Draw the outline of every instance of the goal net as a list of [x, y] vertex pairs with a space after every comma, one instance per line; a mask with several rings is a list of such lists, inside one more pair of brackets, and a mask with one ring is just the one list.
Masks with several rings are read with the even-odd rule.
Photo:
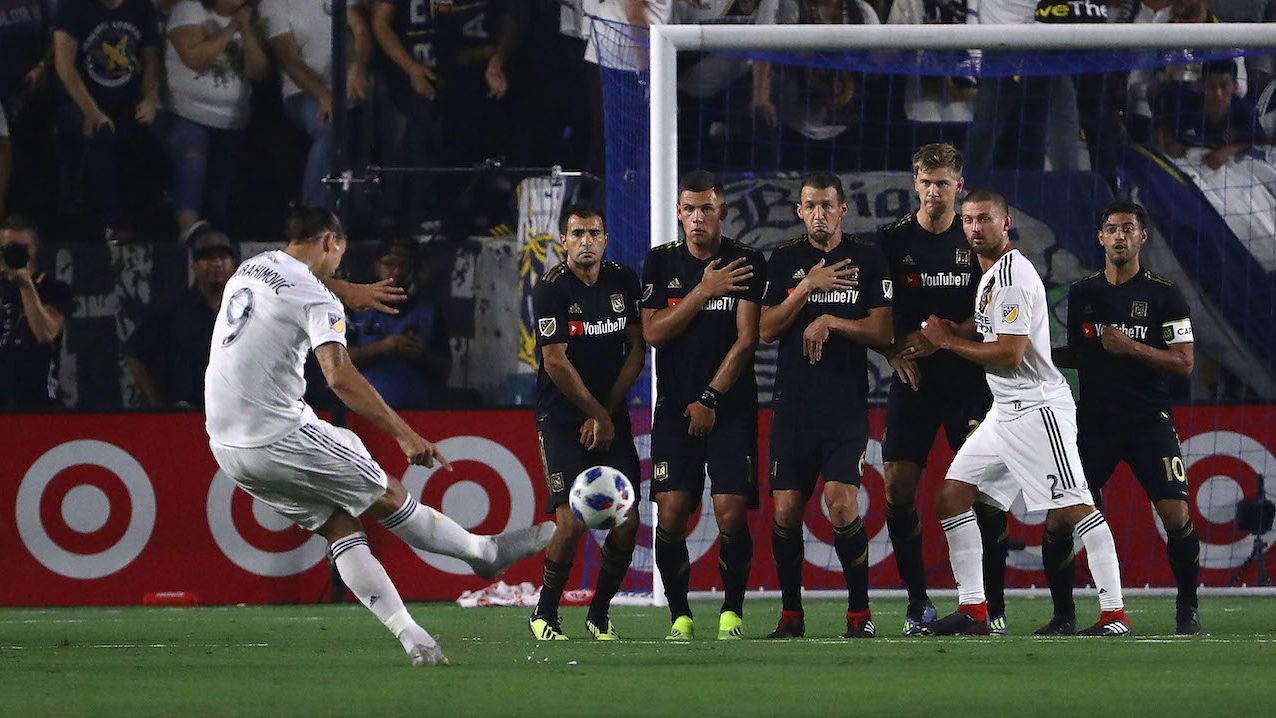
[[[1270, 140], [1276, 133], [1269, 55], [1276, 42], [1262, 26], [1224, 25], [786, 25], [764, 26], [684, 25], [645, 29], [594, 20], [605, 108], [609, 256], [638, 270], [648, 247], [676, 239], [676, 184], [679, 173], [704, 168], [723, 177], [730, 208], [724, 234], [766, 251], [803, 230], [793, 211], [803, 172], [836, 171], [848, 192], [844, 232], [868, 232], [917, 208], [909, 161], [918, 145], [950, 141], [965, 153], [967, 186], [991, 186], [1007, 194], [1016, 220], [1018, 245], [1046, 282], [1055, 345], [1062, 345], [1069, 284], [1104, 265], [1094, 230], [1097, 212], [1115, 198], [1132, 199], [1147, 207], [1152, 221], [1142, 263], [1176, 282], [1190, 303], [1196, 335], [1196, 370], [1190, 380], [1173, 382], [1176, 422], [1183, 449], [1182, 473], [1188, 484], [1191, 515], [1202, 541], [1201, 580], [1207, 587], [1258, 583], [1260, 566], [1276, 571], [1268, 504], [1276, 495], [1276, 182]], [[1172, 587], [1163, 528], [1135, 477], [1122, 465], [1105, 488], [1105, 509], [1121, 555], [1124, 582], [1131, 587]], [[871, 433], [860, 505], [870, 536], [871, 587], [900, 588], [885, 526], [880, 443], [889, 367], [870, 353]], [[953, 586], [942, 533], [928, 506], [952, 454], [941, 439], [932, 454], [916, 504], [922, 509], [928, 583], [940, 588]], [[809, 589], [842, 589], [831, 529], [817, 498], [807, 508], [804, 586]], [[1012, 510], [1008, 587], [1044, 586], [1039, 547], [1044, 515]], [[707, 494], [689, 531], [693, 590], [717, 590], [716, 528]], [[764, 475], [762, 508], [750, 518], [755, 549], [750, 588], [777, 588], [769, 541], [771, 516]], [[774, 377], [775, 346], [761, 345], [756, 365], [763, 405], [760, 466], [766, 466], [769, 398]], [[651, 591], [652, 583], [649, 504], [628, 589]], [[1219, 151], [1214, 109], [1226, 104], [1223, 143], [1245, 145], [1233, 152]], [[592, 545], [585, 564], [597, 561]]]

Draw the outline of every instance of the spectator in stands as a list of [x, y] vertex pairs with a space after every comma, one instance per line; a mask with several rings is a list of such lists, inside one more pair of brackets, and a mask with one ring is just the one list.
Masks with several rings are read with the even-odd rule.
[[0, 220], [10, 211], [18, 211], [30, 218], [53, 214], [58, 203], [58, 193], [49, 189], [57, 186], [57, 163], [49, 159], [56, 156], [52, 128], [51, 84], [53, 19], [53, 0], [6, 0], [0, 3], [0, 102], [4, 107], [11, 146], [8, 158], [12, 167], [9, 177], [22, 177], [22, 182], [11, 182], [6, 189], [0, 186]]
[[1269, 139], [1252, 104], [1240, 96], [1237, 76], [1239, 64], [1230, 58], [1202, 63], [1198, 80], [1190, 85], [1184, 82], [1170, 83], [1155, 94], [1154, 139], [1157, 149], [1172, 159], [1181, 171], [1192, 179], [1239, 240], [1266, 272], [1276, 271], [1276, 170], [1263, 153], [1253, 151], [1254, 145], [1266, 143]]
[[52, 2], [48, 0], [7, 0], [0, 10], [0, 103], [10, 107], [10, 111], [15, 113], [20, 105], [20, 97], [41, 80], [48, 70], [48, 65], [45, 61], [52, 29]]
[[[904, 83], [903, 106], [907, 119], [914, 122], [936, 123], [971, 122], [975, 83], [972, 77], [909, 76]], [[967, 24], [969, 9], [967, 0], [897, 0], [891, 6], [885, 21], [889, 24]], [[905, 151], [912, 152], [911, 143]]]
[[165, 111], [161, 111], [157, 125], [173, 167], [172, 197], [179, 229], [185, 234], [202, 217], [217, 226], [226, 226], [226, 206], [243, 140], [243, 129], [248, 122], [251, 82], [265, 78], [270, 64], [254, 26], [256, 7], [238, 0], [182, 0], [174, 6], [168, 18], [164, 62], [166, 77]]
[[407, 299], [397, 306], [399, 313], [391, 316], [371, 309], [351, 313], [348, 332], [349, 352], [353, 362], [393, 409], [424, 408], [437, 405], [442, 399], [451, 362], [441, 319], [424, 279], [417, 246], [413, 241], [388, 241], [381, 246], [374, 267], [378, 280], [389, 280], [408, 291]]
[[107, 240], [128, 239], [132, 233], [125, 206], [136, 201], [140, 181], [151, 178], [154, 168], [137, 166], [147, 155], [148, 130], [144, 127], [155, 120], [160, 80], [158, 23], [153, 5], [147, 0], [64, 0], [58, 3], [55, 19], [54, 51], [55, 67], [66, 93], [58, 119], [64, 176], [69, 186], [82, 177], [85, 197], [95, 214], [95, 226], [104, 227]]
[[[586, 38], [584, 60], [594, 66], [586, 69], [589, 96], [589, 111], [592, 122], [590, 134], [591, 144], [587, 168], [594, 175], [604, 178], [606, 173], [603, 101], [600, 71], [595, 68], [600, 65], [616, 71], [637, 72], [646, 68], [647, 59], [636, 47], [635, 41], [626, 39], [622, 30], [613, 28], [625, 24], [642, 28], [655, 24], [667, 24], [672, 19], [672, 0], [582, 0], [582, 33]], [[597, 18], [612, 25], [601, 25], [590, 18]]]
[[13, 151], [7, 119], [2, 101], [0, 104], [0, 221], [7, 216], [6, 200], [9, 181], [13, 166]]
[[[1276, 0], [1212, 0], [1210, 8], [1222, 22], [1276, 23]], [[1276, 78], [1276, 56], [1268, 53], [1250, 55], [1245, 58], [1245, 63], [1249, 84], [1253, 91], [1249, 95], [1254, 97]]]
[[126, 365], [148, 409], [202, 407], [204, 375], [208, 360], [211, 337], [225, 286], [234, 271], [239, 259], [238, 250], [226, 235], [200, 224], [188, 239], [191, 258], [192, 285], [176, 296], [155, 299], [124, 346]]
[[[742, 3], [735, 0], [676, 0], [673, 22], [691, 24], [725, 24], [736, 25], [759, 24], [775, 24], [780, 0], [748, 0]], [[706, 53], [680, 73], [678, 84], [679, 91], [697, 99], [706, 99], [720, 94], [737, 81], [749, 75], [753, 63], [745, 58], [721, 53]]]
[[69, 285], [36, 270], [39, 239], [36, 226], [15, 214], [0, 225], [0, 327], [0, 408], [35, 409], [54, 406], [59, 397], [58, 366], [64, 325], [73, 308], [73, 298]]
[[489, 158], [506, 156], [509, 149], [505, 142], [509, 135], [510, 115], [504, 99], [509, 87], [504, 66], [514, 48], [517, 33], [505, 0], [468, 0], [460, 2], [434, 0], [434, 9], [438, 30], [437, 40], [438, 68], [442, 81], [438, 94], [439, 106], [447, 138], [444, 148], [445, 163], [452, 166], [471, 166]]
[[[371, 18], [371, 31], [386, 61], [381, 76], [383, 93], [404, 119], [401, 140], [389, 142], [388, 155], [401, 158], [396, 164], [417, 167], [438, 166], [442, 164], [442, 127], [437, 99], [438, 86], [437, 29], [433, 4], [419, 0], [374, 0]], [[395, 206], [402, 217], [398, 223], [400, 229], [416, 230], [437, 217], [435, 182], [427, 174], [413, 174], [402, 183], [402, 200], [394, 193]]]
[[[1049, 92], [1043, 93], [1024, 77], [985, 77], [979, 79], [973, 116], [963, 149], [967, 174], [980, 174], [995, 168], [1027, 170], [1041, 170], [1044, 165], [1046, 139], [1044, 118], [1048, 115]], [[978, 5], [978, 14], [971, 19], [981, 25], [1011, 25], [1033, 23], [1037, 0], [982, 0]]]
[[[1155, 95], [1169, 88], [1176, 93], [1181, 90], [1174, 85], [1190, 84], [1200, 76], [1200, 65], [1164, 67], [1159, 70], [1132, 70], [1127, 83], [1126, 128], [1130, 137], [1137, 142], [1148, 142], [1151, 138], [1152, 105], [1156, 102]], [[1136, 12], [1119, 13], [1118, 20], [1126, 19], [1138, 23], [1216, 23], [1220, 20], [1210, 12], [1209, 0], [1143, 0]], [[1235, 58], [1237, 94], [1243, 97], [1248, 93], [1248, 78], [1243, 58]]]
[[[281, 71], [284, 111], [289, 120], [311, 138], [302, 184], [301, 196], [304, 203], [332, 208], [335, 204], [335, 196], [322, 181], [330, 173], [333, 137], [331, 118], [333, 111], [331, 72], [333, 64], [331, 6], [318, 0], [262, 0], [260, 8], [268, 44]], [[346, 89], [350, 103], [365, 99], [368, 92], [368, 68], [371, 52], [371, 35], [361, 4], [352, 1], [348, 6], [347, 17], [350, 34]]]
[[[885, 141], [865, 141], [864, 128], [865, 74], [818, 67], [788, 69], [778, 87], [773, 88], [771, 62], [754, 62], [753, 75], [753, 110], [765, 127], [778, 129], [770, 138], [761, 140], [770, 163], [782, 168], [792, 166], [836, 170], [859, 168], [862, 148], [885, 146]], [[871, 6], [862, 0], [782, 0], [773, 22], [783, 24], [879, 24], [880, 20]], [[857, 128], [847, 135], [850, 127]]]

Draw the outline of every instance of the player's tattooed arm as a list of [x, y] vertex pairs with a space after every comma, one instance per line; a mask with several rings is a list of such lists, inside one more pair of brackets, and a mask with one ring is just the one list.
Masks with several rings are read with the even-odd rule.
[[344, 346], [336, 341], [323, 344], [315, 349], [315, 354], [329, 386], [351, 410], [371, 421], [397, 441], [411, 464], [432, 467], [436, 460], [446, 469], [451, 470], [451, 466], [432, 443], [422, 438], [392, 409], [387, 405], [379, 393], [354, 366]]
[[349, 308], [356, 311], [374, 309], [383, 313], [394, 315], [400, 311], [389, 304], [401, 302], [406, 298], [406, 289], [394, 286], [391, 279], [365, 284], [358, 284], [335, 278], [329, 278], [322, 281], [329, 290]]

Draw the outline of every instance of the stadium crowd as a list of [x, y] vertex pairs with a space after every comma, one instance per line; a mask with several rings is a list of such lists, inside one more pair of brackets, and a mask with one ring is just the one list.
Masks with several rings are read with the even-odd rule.
[[[413, 242], [499, 233], [516, 222], [512, 189], [519, 176], [498, 167], [579, 167], [600, 181], [584, 183], [597, 200], [605, 172], [603, 132], [598, 18], [617, 23], [948, 23], [1273, 21], [1276, 2], [1237, 0], [1122, 0], [1112, 3], [1015, 0], [349, 0], [345, 62], [334, 62], [331, 0], [0, 0], [0, 220], [31, 243], [182, 242], [190, 253], [193, 283], [179, 305], [208, 316], [220, 297], [204, 283], [235, 267], [240, 241], [275, 241], [289, 202], [332, 206], [343, 193], [327, 182], [341, 119], [350, 167], [427, 168], [430, 172], [384, 172], [372, 192], [356, 183], [342, 209], [354, 238], [389, 240], [373, 272], [407, 284], [403, 266], [420, 267]], [[685, 58], [680, 69], [680, 92], [703, 103], [686, 117], [687, 162], [722, 170], [826, 169], [837, 171], [897, 169], [908, 162], [883, 148], [910, 153], [919, 141], [949, 140], [962, 147], [972, 172], [988, 169], [1095, 169], [1116, 184], [1114, 148], [1146, 142], [1192, 177], [1265, 269], [1276, 267], [1276, 178], [1267, 149], [1276, 116], [1254, 102], [1270, 103], [1271, 54], [1147, 71], [1034, 78], [902, 78], [823, 69], [794, 69], [722, 55]], [[423, 403], [447, 374], [438, 346], [447, 332], [426, 309], [408, 335], [366, 318], [355, 320], [363, 362], [408, 357], [414, 366], [413, 404]], [[150, 406], [183, 402], [183, 370], [159, 354], [158, 326], [193, 327], [166, 304], [129, 339], [128, 365]], [[345, 111], [334, 107], [333, 67], [344, 67]], [[5, 283], [5, 314], [21, 315], [20, 291]], [[47, 303], [69, 305], [55, 281], [44, 277]], [[917, 134], [927, 124], [958, 128], [958, 136]], [[0, 347], [18, 347], [15, 328], [0, 339]], [[908, 138], [887, 136], [903, 126]]]

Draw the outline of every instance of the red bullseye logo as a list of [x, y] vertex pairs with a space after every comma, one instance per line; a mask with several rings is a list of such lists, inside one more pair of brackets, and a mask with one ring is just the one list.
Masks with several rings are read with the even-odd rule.
[[[454, 436], [435, 443], [439, 451], [453, 466], [454, 472], [440, 471], [438, 463], [432, 468], [410, 466], [402, 479], [404, 486], [421, 502], [442, 512], [470, 531], [485, 534], [533, 525], [540, 510], [531, 479], [521, 461], [507, 448], [491, 439], [475, 436]], [[468, 576], [474, 574], [469, 565], [460, 560], [412, 548], [419, 558], [437, 570], [456, 575]]]
[[69, 578], [94, 579], [111, 575], [129, 565], [144, 549], [154, 528], [156, 508], [153, 488], [142, 466], [128, 453], [112, 444], [94, 440], [76, 440], [52, 448], [33, 464], [24, 477], [17, 493], [16, 513], [19, 532], [28, 550], [45, 568]]
[[211, 482], [206, 506], [208, 525], [216, 543], [225, 556], [242, 569], [263, 577], [285, 577], [300, 574], [312, 568], [326, 556], [327, 544], [323, 538], [307, 532], [245, 492], [237, 490], [234, 482], [219, 470]]

